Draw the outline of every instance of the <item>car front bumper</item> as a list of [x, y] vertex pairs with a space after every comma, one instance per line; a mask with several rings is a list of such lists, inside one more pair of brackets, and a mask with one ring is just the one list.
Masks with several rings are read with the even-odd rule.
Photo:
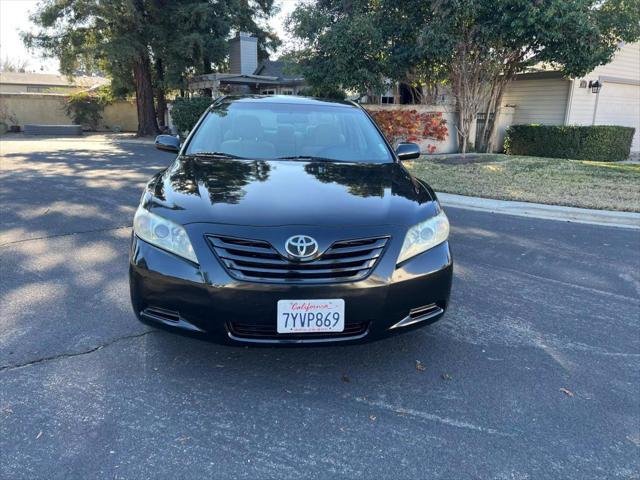
[[[193, 240], [202, 236], [191, 234], [192, 241], [200, 262], [199, 266], [149, 244], [133, 235], [130, 256], [130, 290], [134, 312], [142, 322], [173, 331], [197, 336], [221, 343], [240, 345], [253, 344], [332, 344], [357, 343], [374, 340], [435, 322], [443, 315], [448, 305], [453, 267], [448, 241], [399, 265], [394, 265], [401, 242], [393, 241], [369, 276], [363, 280], [346, 283], [322, 284], [295, 284], [244, 282], [231, 277], [204, 242]], [[278, 299], [327, 299], [340, 298], [345, 300], [345, 333], [288, 335], [275, 333]]]

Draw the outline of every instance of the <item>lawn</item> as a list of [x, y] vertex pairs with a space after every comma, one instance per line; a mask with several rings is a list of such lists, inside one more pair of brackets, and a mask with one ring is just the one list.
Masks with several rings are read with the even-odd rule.
[[627, 164], [532, 157], [497, 155], [476, 155], [465, 158], [459, 155], [427, 157], [404, 163], [413, 174], [429, 183], [436, 191], [495, 199], [524, 201], [576, 207], [640, 212], [640, 164]]

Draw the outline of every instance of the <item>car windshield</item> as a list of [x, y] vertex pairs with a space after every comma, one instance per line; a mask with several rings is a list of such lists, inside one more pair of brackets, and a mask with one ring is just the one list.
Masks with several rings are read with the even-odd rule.
[[189, 155], [203, 154], [255, 159], [279, 159], [353, 162], [366, 163], [385, 163], [393, 161], [390, 151], [379, 133], [366, 114], [359, 109], [337, 105], [276, 103], [256, 100], [252, 102], [225, 102], [212, 108], [192, 137], [185, 153]]

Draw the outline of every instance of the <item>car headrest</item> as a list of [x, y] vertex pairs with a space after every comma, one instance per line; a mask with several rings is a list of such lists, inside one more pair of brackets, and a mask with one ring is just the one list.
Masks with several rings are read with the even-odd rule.
[[311, 134], [313, 139], [313, 144], [317, 146], [329, 146], [335, 144], [337, 140], [341, 136], [340, 131], [336, 125], [326, 123], [317, 125], [313, 130]]
[[233, 122], [233, 131], [234, 137], [246, 140], [254, 140], [263, 138], [264, 131], [262, 126], [258, 117], [253, 115], [238, 115]]
[[291, 125], [285, 124], [281, 124], [283, 125], [278, 125], [277, 130], [277, 134], [279, 137], [288, 138], [290, 137], [293, 138], [295, 134], [295, 130], [293, 126]]

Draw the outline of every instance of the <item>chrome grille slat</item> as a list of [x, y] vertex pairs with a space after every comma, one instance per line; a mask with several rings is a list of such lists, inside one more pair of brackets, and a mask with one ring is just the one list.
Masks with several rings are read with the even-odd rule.
[[[358, 262], [362, 263], [373, 259], [377, 259], [380, 255], [380, 251], [373, 254], [344, 258], [333, 258], [306, 263], [295, 264], [297, 269], [308, 268], [317, 268], [314, 266], [319, 266], [350, 265]], [[230, 260], [247, 264], [251, 264], [264, 266], [269, 265], [269, 267], [280, 268], [291, 265], [292, 263], [280, 257], [266, 260], [263, 262], [262, 258], [257, 260], [251, 257], [232, 254], [228, 253], [219, 253], [220, 259]]]
[[267, 273], [278, 273], [291, 274], [303, 276], [308, 275], [318, 275], [322, 274], [326, 275], [335, 274], [339, 274], [343, 272], [355, 272], [371, 268], [368, 266], [364, 266], [328, 269], [299, 269], [292, 266], [289, 268], [276, 269], [272, 268], [264, 268], [243, 266], [239, 266], [232, 262], [229, 265], [226, 261], [225, 264], [230, 270], [238, 270], [244, 272]]
[[352, 324], [346, 324], [343, 332], [307, 333], [297, 335], [295, 334], [278, 334], [275, 325], [266, 325], [250, 324], [234, 322], [228, 322], [227, 327], [232, 334], [238, 337], [260, 339], [278, 339], [285, 338], [292, 339], [337, 338], [361, 335], [367, 331], [369, 323], [365, 322]]
[[339, 241], [335, 242], [319, 257], [313, 261], [303, 262], [292, 261], [282, 256], [272, 245], [265, 241], [213, 235], [206, 236], [217, 257], [230, 275], [239, 280], [278, 283], [316, 283], [356, 281], [366, 277], [372, 270], [382, 254], [389, 237], [379, 237]]
[[[264, 247], [261, 246], [249, 245], [233, 244], [222, 242], [214, 243], [214, 246], [227, 250], [234, 251], [239, 251], [251, 253], [263, 254], [267, 254], [272, 252], [272, 248], [270, 246]], [[214, 236], [209, 238], [215, 238]]]
[[377, 249], [382, 249], [386, 242], [379, 242], [369, 245], [362, 245], [339, 247], [331, 247], [330, 249], [332, 254], [354, 253], [361, 252], [365, 252]]

